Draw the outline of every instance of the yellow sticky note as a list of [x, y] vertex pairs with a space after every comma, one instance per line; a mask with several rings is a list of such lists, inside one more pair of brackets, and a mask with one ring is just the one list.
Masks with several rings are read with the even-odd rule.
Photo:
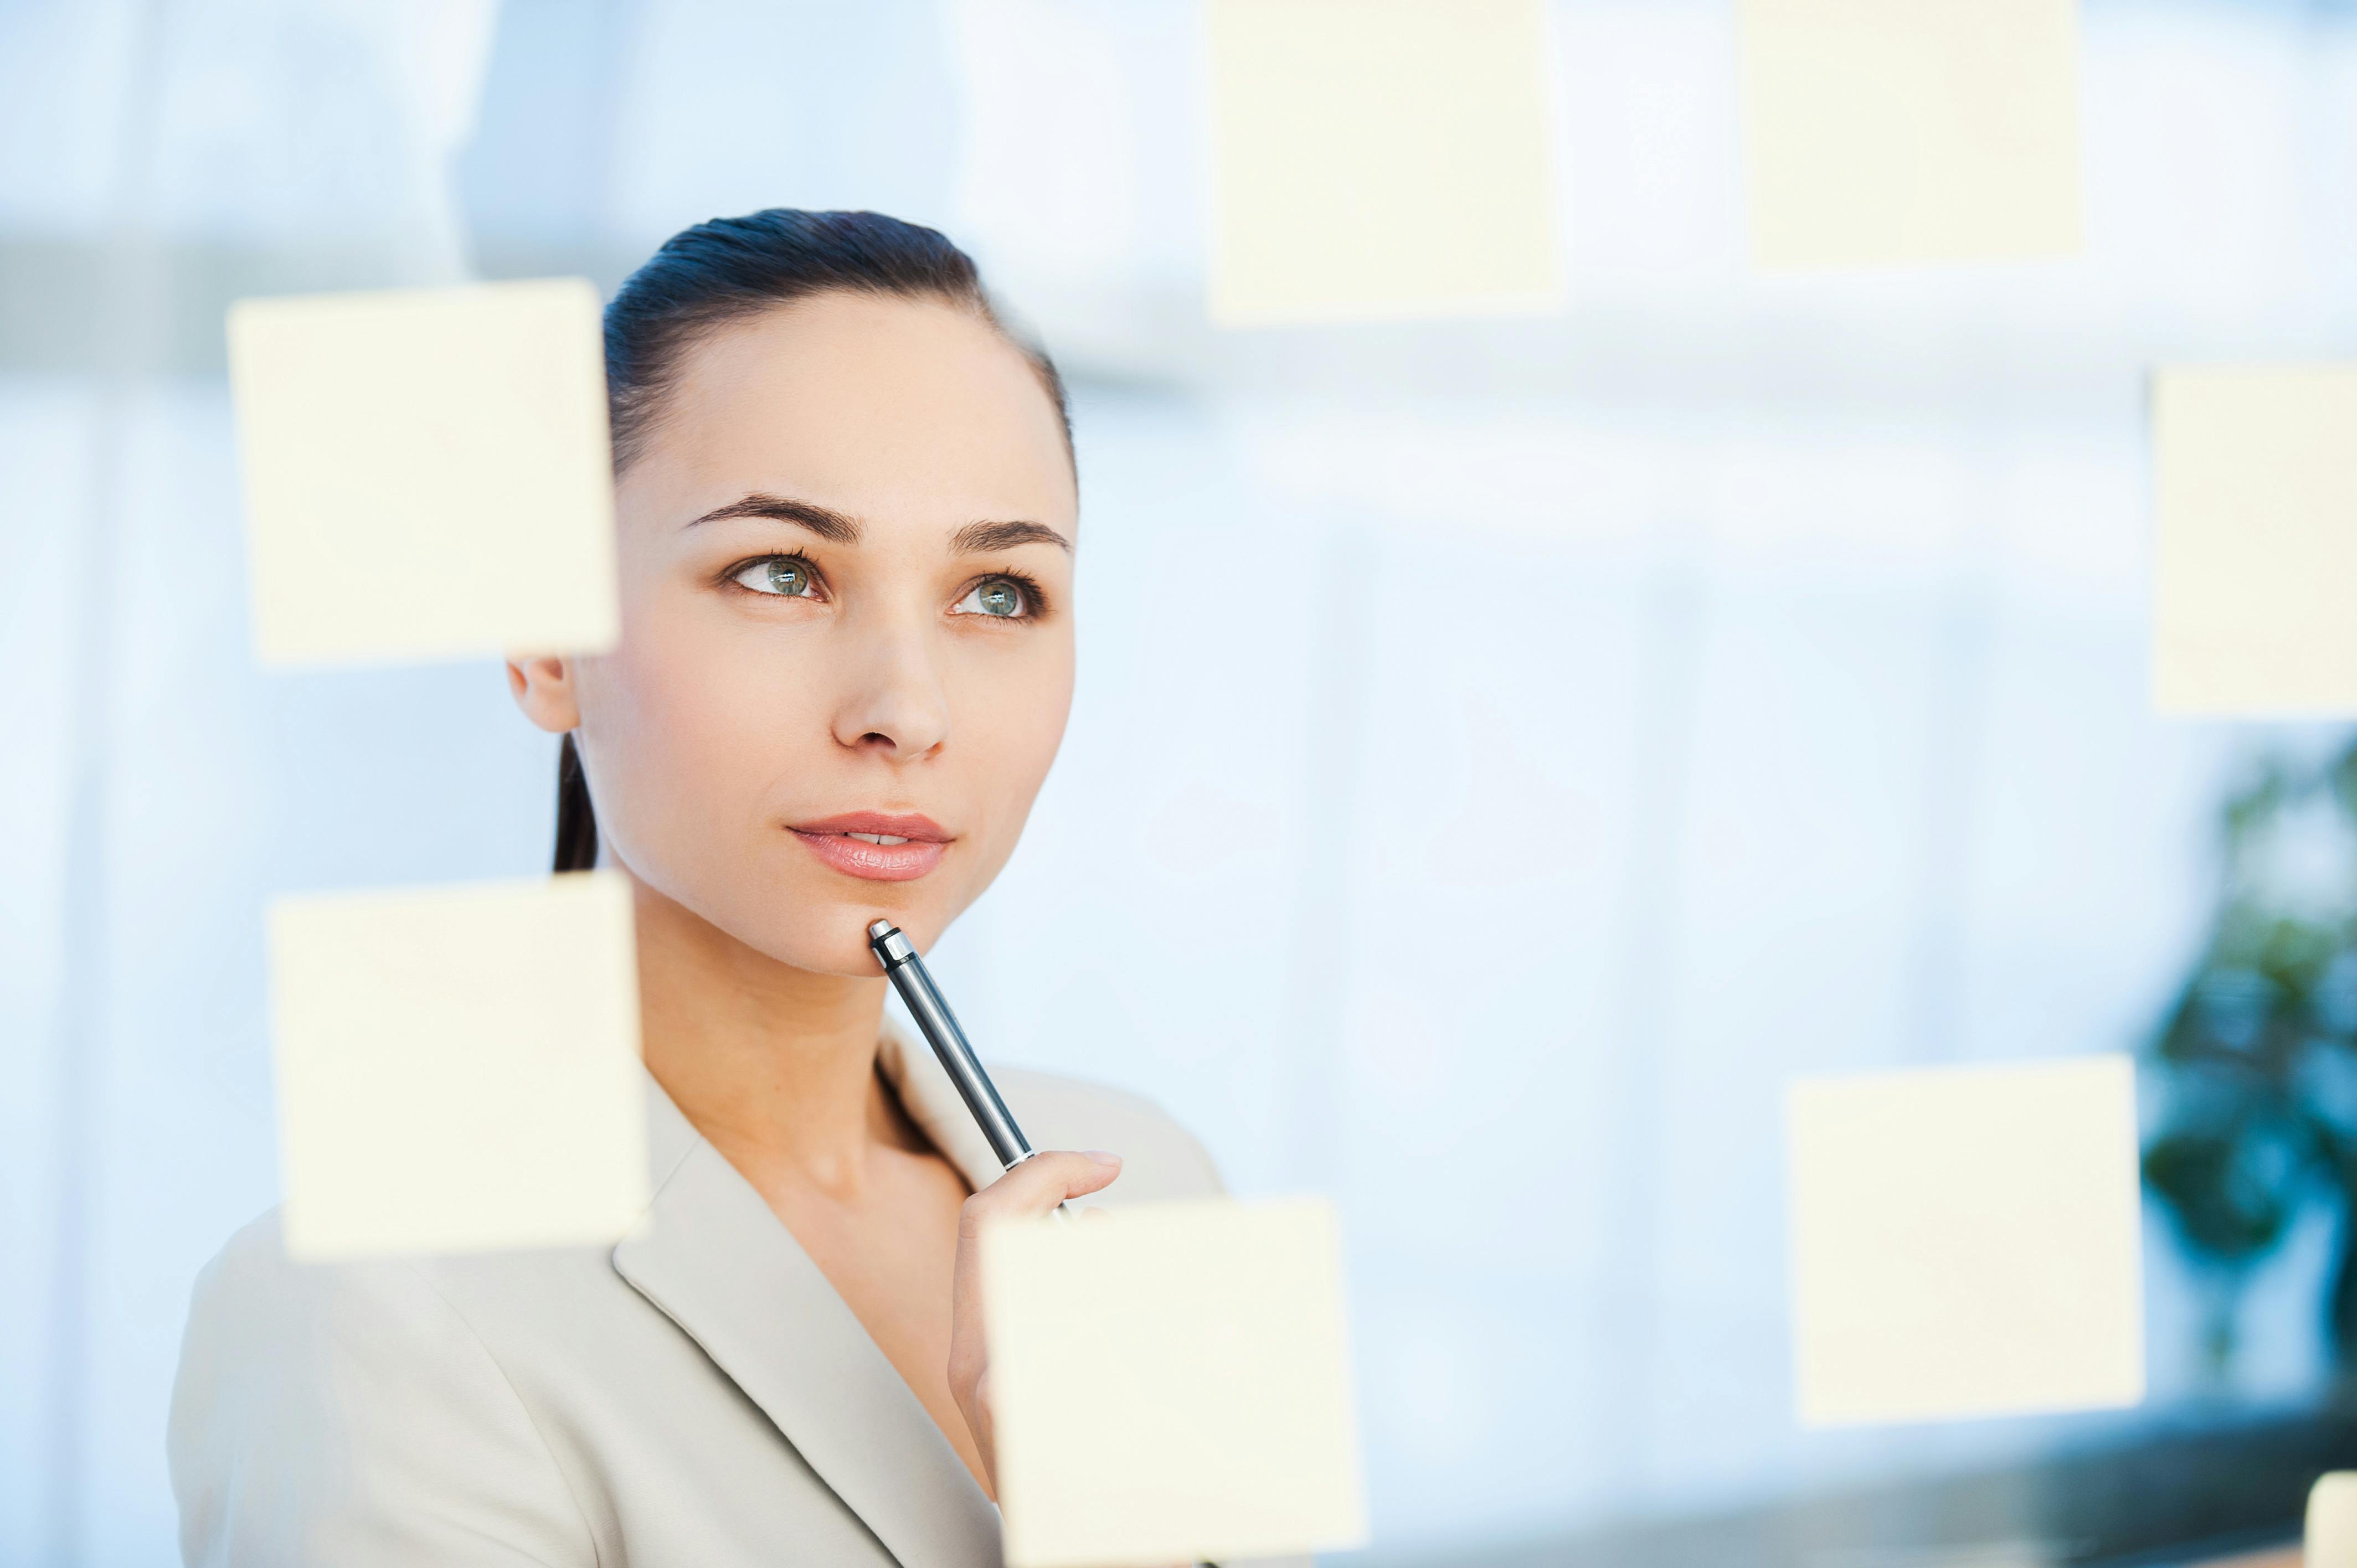
[[648, 1201], [646, 1131], [631, 907], [626, 877], [599, 870], [511, 882], [277, 898], [269, 911], [270, 962], [286, 1251], [303, 1259], [610, 1242], [624, 1236]]
[[2304, 1568], [2357, 1568], [2357, 1471], [2341, 1470], [2324, 1473], [2313, 1484], [2306, 1505], [2303, 1533]]
[[2070, 255], [2083, 244], [2075, 0], [1738, 0], [1739, 87], [1754, 259], [1763, 269]]
[[2357, 712], [2357, 618], [2349, 614], [2350, 588], [2357, 572], [2357, 364], [2168, 369], [2156, 374], [2151, 391], [2157, 521], [2154, 579], [2153, 700], [2161, 713], [2241, 716], [2311, 716]]
[[238, 301], [228, 313], [229, 362], [245, 495], [252, 606], [257, 654], [268, 665], [328, 664], [607, 650], [619, 635], [610, 461], [598, 295], [586, 279], [561, 279]]
[[2117, 1054], [2014, 1065], [1910, 1069], [1800, 1081], [1787, 1090], [1788, 1167], [1798, 1415], [1806, 1427], [2134, 1406], [2144, 1397], [2139, 1175], [2132, 1061]]
[[1211, 319], [1222, 326], [1548, 311], [1564, 298], [1553, 156], [1555, 134], [1549, 50], [1542, 0], [1208, 0], [1214, 199], [1209, 299]]
[[1364, 1545], [1366, 1534], [1335, 1217], [1326, 1200], [1303, 1198], [1251, 1204], [1226, 1199], [1142, 1204], [1070, 1222], [1002, 1223], [983, 1233], [982, 1268], [998, 1484], [1009, 1568], [1096, 1568], [1260, 1556]]

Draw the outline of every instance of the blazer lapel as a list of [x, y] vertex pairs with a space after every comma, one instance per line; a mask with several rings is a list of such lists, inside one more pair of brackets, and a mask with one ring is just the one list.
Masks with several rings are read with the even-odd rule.
[[[931, 1416], [839, 1294], [749, 1183], [701, 1136], [649, 1074], [650, 1151], [659, 1184], [644, 1223], [612, 1251], [613, 1264], [624, 1279], [687, 1333], [765, 1413], [810, 1466], [906, 1568], [1001, 1568], [1000, 1517]], [[938, 1137], [911, 1105], [911, 1118]], [[944, 1150], [963, 1172], [966, 1161]], [[904, 1041], [897, 1064], [909, 1064]]]

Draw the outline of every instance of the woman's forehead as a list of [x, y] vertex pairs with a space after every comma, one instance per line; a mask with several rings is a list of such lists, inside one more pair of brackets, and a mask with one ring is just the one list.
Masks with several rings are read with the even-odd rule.
[[665, 489], [788, 493], [885, 523], [889, 516], [949, 511], [1071, 520], [1075, 503], [1060, 416], [1028, 359], [990, 325], [964, 310], [926, 301], [831, 294], [716, 328], [684, 355], [640, 464], [667, 469]]

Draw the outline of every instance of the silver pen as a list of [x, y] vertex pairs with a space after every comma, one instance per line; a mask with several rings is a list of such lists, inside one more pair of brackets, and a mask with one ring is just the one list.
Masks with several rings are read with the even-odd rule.
[[[872, 950], [942, 1063], [1006, 1169], [1010, 1170], [1035, 1155], [974, 1054], [953, 1015], [905, 933], [887, 918], [878, 918], [866, 928]], [[1060, 1220], [1070, 1220], [1071, 1210], [1060, 1201], [1053, 1212]], [[1194, 1568], [1220, 1568], [1216, 1563], [1200, 1563]]]
[[[922, 1032], [1005, 1169], [1011, 1170], [1035, 1155], [982, 1066], [955, 1017], [907, 936], [889, 919], [877, 918], [866, 929], [871, 948], [919, 1028]], [[1060, 1201], [1056, 1211], [1060, 1219], [1069, 1212]]]

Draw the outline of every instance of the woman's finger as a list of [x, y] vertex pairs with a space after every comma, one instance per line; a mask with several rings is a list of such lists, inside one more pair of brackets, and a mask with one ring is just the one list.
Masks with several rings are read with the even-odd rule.
[[959, 1233], [962, 1244], [972, 1240], [985, 1222], [1004, 1219], [1038, 1218], [1049, 1212], [1065, 1199], [1095, 1192], [1109, 1185], [1120, 1173], [1120, 1156], [1102, 1151], [1060, 1152], [1037, 1153], [964, 1201]]

